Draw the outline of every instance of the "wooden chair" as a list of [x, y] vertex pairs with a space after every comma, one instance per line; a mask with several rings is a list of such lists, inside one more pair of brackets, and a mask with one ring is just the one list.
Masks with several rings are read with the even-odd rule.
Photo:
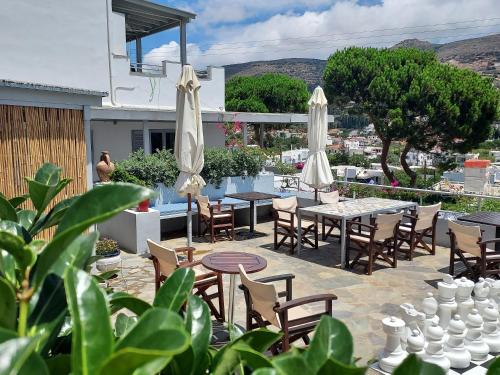
[[[227, 236], [230, 240], [234, 240], [234, 204], [222, 204], [220, 199], [216, 202], [218, 204], [212, 205], [207, 196], [197, 196], [196, 200], [198, 211], [198, 233], [204, 236], [210, 229], [210, 240], [213, 244], [216, 240], [216, 236], [220, 231], [224, 230]], [[201, 233], [201, 224], [204, 223], [204, 231]], [[223, 207], [230, 207], [228, 209], [223, 210]]]
[[[258, 328], [272, 326], [280, 330], [283, 334], [282, 340], [270, 348], [274, 355], [289, 350], [292, 343], [300, 338], [307, 346], [310, 342], [308, 334], [315, 329], [322, 315], [332, 316], [332, 301], [338, 298], [333, 294], [320, 294], [296, 299], [292, 299], [292, 280], [295, 276], [291, 274], [267, 277], [256, 280], [249, 279], [243, 267], [239, 264], [240, 275], [242, 284], [240, 287], [244, 292], [247, 310], [246, 315], [246, 331]], [[312, 313], [301, 307], [316, 302], [324, 302], [324, 310]], [[285, 281], [286, 289], [278, 293], [272, 282]], [[280, 301], [280, 297], [284, 297], [285, 301]]]
[[[336, 227], [341, 232], [341, 220], [322, 216], [322, 240], [325, 241], [329, 236], [336, 237], [340, 238], [340, 236], [331, 234]], [[319, 197], [321, 204], [327, 204], [334, 205], [339, 202], [339, 191], [334, 191], [332, 192], [320, 192]]]
[[[272, 209], [274, 221], [274, 249], [278, 249], [282, 245], [289, 246], [291, 253], [297, 244], [298, 236], [296, 211], [297, 213], [298, 203], [297, 197], [293, 196], [293, 197], [273, 199], [272, 203], [273, 205]], [[302, 243], [307, 243], [314, 248], [318, 248], [318, 220], [317, 216], [312, 218], [302, 215], [301, 220], [301, 239]], [[314, 242], [309, 239], [308, 235], [312, 233], [314, 237]], [[285, 242], [287, 239], [291, 240], [289, 244]], [[283, 236], [278, 243], [279, 235]]]
[[[155, 270], [155, 287], [157, 292], [164, 281], [178, 268], [192, 268], [195, 273], [195, 282], [193, 288], [193, 293], [203, 299], [208, 305], [212, 314], [217, 320], [222, 322], [225, 320], [223, 287], [222, 274], [206, 270], [201, 265], [201, 261], [193, 261], [193, 247], [186, 247], [170, 249], [148, 239], [147, 242]], [[183, 253], [187, 254], [187, 261], [180, 262], [177, 255], [179, 253]], [[208, 295], [208, 289], [212, 287], [216, 287], [217, 291]], [[214, 305], [213, 300], [218, 298], [218, 310]]]
[[[372, 217], [369, 224], [364, 224], [357, 221], [347, 221], [347, 243], [346, 250], [347, 264], [351, 268], [360, 261], [361, 258], [367, 256], [368, 260], [365, 271], [368, 275], [372, 275], [373, 265], [376, 259], [384, 261], [394, 268], [398, 265], [396, 256], [397, 244], [396, 238], [398, 231], [398, 227], [403, 215], [402, 213], [396, 213], [394, 214], [379, 214], [376, 218]], [[350, 251], [356, 251], [357, 255], [349, 265]], [[392, 259], [388, 257], [392, 255]]]
[[449, 274], [455, 276], [455, 262], [460, 261], [467, 268], [459, 276], [468, 273], [472, 279], [476, 280], [480, 277], [486, 277], [490, 275], [499, 275], [500, 271], [499, 267], [500, 263], [500, 253], [486, 247], [490, 244], [494, 244], [500, 242], [500, 238], [482, 241], [482, 232], [479, 226], [472, 226], [460, 224], [449, 220], [448, 224], [450, 239], [450, 257]]
[[[400, 224], [398, 235], [398, 245], [399, 251], [406, 253], [407, 257], [410, 261], [413, 259], [413, 253], [416, 248], [420, 248], [429, 252], [430, 254], [435, 255], [436, 238], [435, 234], [438, 215], [441, 208], [441, 202], [437, 204], [428, 206], [419, 206], [416, 210], [412, 210], [410, 215], [409, 213], [402, 216], [408, 220]], [[426, 238], [430, 238], [431, 242], [431, 247], [423, 240]], [[408, 244], [408, 249], [404, 249], [400, 246], [404, 243]]]

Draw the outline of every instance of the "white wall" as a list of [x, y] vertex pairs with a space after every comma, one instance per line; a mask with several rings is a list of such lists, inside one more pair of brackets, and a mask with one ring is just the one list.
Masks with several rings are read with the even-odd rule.
[[[131, 121], [116, 121], [115, 125], [113, 121], [91, 121], [92, 145], [93, 165], [92, 169], [93, 173], [93, 180], [97, 181], [98, 177], [95, 171], [95, 167], [99, 160], [102, 151], [109, 151], [112, 161], [119, 161], [127, 158], [132, 151], [132, 130], [143, 130], [149, 136], [149, 129], [175, 129], [175, 122], [153, 122]], [[216, 123], [203, 123], [205, 147], [219, 147], [224, 146], [224, 135], [216, 127]], [[145, 138], [145, 151], [149, 152], [149, 140]]]
[[[157, 109], [175, 109], [176, 101], [176, 84], [181, 72], [181, 67], [180, 63], [163, 62], [163, 74], [140, 73], [130, 72], [130, 60], [126, 54], [125, 18], [123, 14], [111, 12], [110, 17], [111, 63], [112, 88], [108, 89], [110, 96], [103, 99], [103, 104], [111, 106], [135, 107]], [[200, 102], [202, 110], [219, 110], [224, 107], [225, 81], [224, 68], [209, 67], [209, 78], [200, 80], [201, 85], [200, 94]]]
[[0, 79], [34, 83], [100, 91], [108, 91], [106, 2], [102, 0], [68, 1], [54, 0], [45, 0], [41, 2], [30, 0], [10, 0], [1, 2], [0, 21]]

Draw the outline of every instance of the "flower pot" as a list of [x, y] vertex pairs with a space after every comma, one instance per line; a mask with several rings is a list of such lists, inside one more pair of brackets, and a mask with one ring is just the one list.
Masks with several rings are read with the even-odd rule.
[[149, 210], [149, 200], [145, 200], [141, 202], [140, 202], [137, 207], [136, 210], [138, 212], [148, 212]]
[[103, 258], [97, 260], [96, 263], [96, 267], [99, 271], [104, 272], [105, 272], [117, 269], [121, 264], [121, 259], [120, 250], [116, 248], [116, 252], [106, 255], [103, 256]]

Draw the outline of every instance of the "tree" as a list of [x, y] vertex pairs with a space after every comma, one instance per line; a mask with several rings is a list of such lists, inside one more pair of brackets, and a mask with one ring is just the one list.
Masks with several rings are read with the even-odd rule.
[[306, 83], [302, 80], [294, 78], [284, 74], [272, 74], [271, 73], [258, 76], [233, 77], [226, 84], [226, 110], [234, 111], [247, 112], [281, 113], [296, 112], [303, 113], [307, 111], [307, 103], [309, 98], [309, 94]]
[[427, 152], [437, 145], [443, 151], [449, 150], [463, 152], [469, 151], [487, 138], [491, 131], [491, 123], [498, 117], [499, 92], [491, 85], [491, 81], [474, 72], [439, 63], [433, 52], [410, 49], [396, 49], [350, 48], [330, 55], [324, 77], [326, 95], [331, 102], [349, 103], [354, 102], [353, 108], [368, 115], [374, 124], [376, 132], [382, 141], [381, 165], [384, 172], [391, 182], [395, 181], [394, 175], [387, 166], [390, 143], [394, 140], [404, 141], [405, 145], [400, 154], [400, 162], [412, 185], [416, 183], [416, 174], [409, 167], [406, 161], [406, 156], [411, 149]]

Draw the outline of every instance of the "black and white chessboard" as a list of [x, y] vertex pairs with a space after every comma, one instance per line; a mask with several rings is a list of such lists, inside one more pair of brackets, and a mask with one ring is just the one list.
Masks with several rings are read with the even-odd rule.
[[[489, 354], [486, 360], [478, 362], [479, 361], [472, 361], [470, 366], [464, 369], [457, 369], [453, 368], [449, 371], [447, 375], [485, 375], [487, 372], [489, 366], [500, 353], [493, 354]], [[381, 374], [388, 375], [388, 373], [380, 369], [377, 361], [370, 366], [370, 368]]]

